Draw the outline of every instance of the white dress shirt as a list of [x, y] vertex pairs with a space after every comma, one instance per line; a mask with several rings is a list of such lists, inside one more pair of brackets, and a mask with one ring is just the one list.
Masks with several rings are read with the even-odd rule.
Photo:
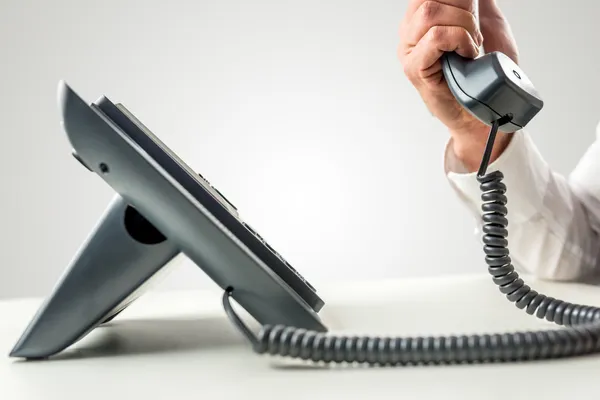
[[[513, 264], [518, 270], [527, 272], [541, 279], [589, 282], [600, 277], [600, 241], [598, 236], [600, 232], [600, 125], [598, 125], [595, 140], [569, 176], [559, 174], [552, 170], [539, 152], [526, 130], [517, 131], [508, 146], [498, 159], [490, 165], [488, 171], [501, 170], [507, 187], [508, 229], [508, 246]], [[444, 158], [445, 171], [451, 186], [476, 219], [477, 235], [481, 236], [481, 193], [475, 172], [468, 173], [453, 153], [450, 140]]]

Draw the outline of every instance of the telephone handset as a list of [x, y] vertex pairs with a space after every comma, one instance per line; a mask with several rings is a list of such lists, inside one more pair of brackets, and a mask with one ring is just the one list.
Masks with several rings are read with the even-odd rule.
[[[449, 52], [442, 57], [443, 73], [451, 91], [461, 105], [491, 129], [477, 176], [481, 189], [485, 261], [493, 281], [512, 303], [529, 314], [568, 327], [555, 330], [454, 336], [399, 337], [395, 338], [339, 336], [329, 334], [318, 314], [324, 303], [314, 288], [296, 269], [241, 217], [236, 207], [202, 176], [194, 172], [122, 105], [113, 103], [105, 96], [89, 105], [64, 82], [59, 85], [59, 102], [65, 131], [78, 162], [109, 184], [118, 194], [12, 350], [11, 356], [32, 359], [50, 357], [76, 342], [97, 326], [113, 318], [139, 296], [143, 288], [178, 254], [184, 253], [224, 290], [222, 301], [226, 314], [252, 345], [255, 352], [329, 363], [364, 363], [382, 365], [436, 364], [519, 361], [574, 356], [600, 351], [600, 308], [566, 302], [537, 292], [524, 283], [512, 265], [508, 247], [506, 186], [501, 171], [486, 172], [497, 131], [513, 132], [526, 126], [543, 107], [543, 101], [523, 71], [504, 54], [496, 52], [471, 60]], [[262, 325], [258, 333], [253, 333], [232, 309], [231, 297]]]
[[503, 117], [510, 116], [510, 120], [498, 127], [498, 131], [513, 132], [525, 127], [543, 107], [543, 100], [527, 76], [514, 61], [504, 54], [499, 52], [494, 52], [483, 55], [474, 60], [464, 58], [455, 52], [444, 53], [441, 61], [444, 77], [452, 93], [459, 103], [474, 116], [486, 124], [491, 126], [493, 122]]

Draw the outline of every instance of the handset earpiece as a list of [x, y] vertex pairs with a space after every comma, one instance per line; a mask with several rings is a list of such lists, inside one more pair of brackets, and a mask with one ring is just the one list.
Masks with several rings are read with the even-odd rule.
[[492, 52], [474, 59], [469, 59], [461, 56], [455, 52], [447, 52], [442, 57], [442, 70], [450, 90], [460, 104], [475, 117], [487, 125], [491, 125], [502, 117], [509, 116], [511, 121], [499, 127], [499, 131], [508, 132], [513, 132], [525, 127], [543, 107], [543, 100], [527, 76], [514, 61], [501, 52]]

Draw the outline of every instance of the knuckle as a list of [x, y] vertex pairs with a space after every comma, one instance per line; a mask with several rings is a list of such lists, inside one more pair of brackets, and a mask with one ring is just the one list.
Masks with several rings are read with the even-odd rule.
[[436, 43], [440, 42], [448, 37], [448, 29], [442, 26], [434, 26], [428, 31], [429, 40]]
[[441, 9], [441, 4], [436, 1], [427, 0], [419, 7], [420, 17], [423, 22], [428, 22], [434, 20]]
[[[467, 11], [473, 11], [475, 8], [475, 2], [472, 0], [452, 0], [452, 5], [458, 8], [460, 8]], [[487, 1], [491, 1], [489, 0], [484, 0]]]
[[470, 33], [466, 28], [458, 26], [452, 26], [454, 27], [449, 27], [439, 34], [440, 40], [444, 40], [444, 42], [454, 45], [462, 44], [470, 40]]
[[469, 34], [467, 29], [465, 27], [461, 26], [454, 26], [449, 30], [449, 34], [453, 36], [453, 37], [462, 38], [465, 34], [467, 35]]

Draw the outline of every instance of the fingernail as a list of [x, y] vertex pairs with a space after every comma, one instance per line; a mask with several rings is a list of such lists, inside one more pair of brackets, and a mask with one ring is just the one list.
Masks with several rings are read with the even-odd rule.
[[478, 30], [477, 40], [478, 46], [481, 46], [483, 43], [484, 38], [483, 37], [482, 33], [479, 31]]

